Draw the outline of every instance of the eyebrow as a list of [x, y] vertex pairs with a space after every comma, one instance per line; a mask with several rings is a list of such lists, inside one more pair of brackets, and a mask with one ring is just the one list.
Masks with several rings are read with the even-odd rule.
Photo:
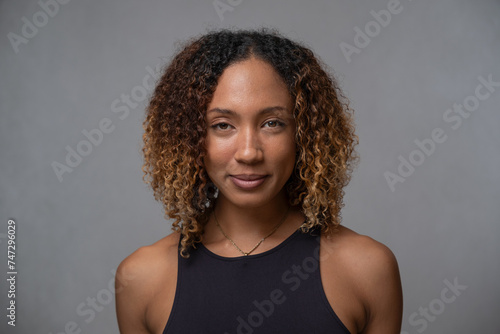
[[[276, 111], [282, 111], [286, 112], [287, 110], [285, 107], [281, 106], [270, 106], [272, 107], [267, 107], [263, 109], [258, 112], [258, 115], [268, 114], [272, 113]], [[219, 113], [231, 115], [236, 116], [237, 114], [233, 110], [221, 108], [213, 108], [209, 110], [208, 109], [207, 113], [217, 112]]]

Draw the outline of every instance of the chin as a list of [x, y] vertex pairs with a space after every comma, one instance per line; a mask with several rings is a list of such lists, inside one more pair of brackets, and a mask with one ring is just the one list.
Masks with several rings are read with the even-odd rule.
[[232, 194], [231, 198], [226, 197], [226, 199], [235, 205], [242, 208], [255, 208], [255, 209], [263, 207], [273, 202], [278, 201], [279, 193], [274, 195], [264, 194], [261, 192], [257, 192], [249, 194]]

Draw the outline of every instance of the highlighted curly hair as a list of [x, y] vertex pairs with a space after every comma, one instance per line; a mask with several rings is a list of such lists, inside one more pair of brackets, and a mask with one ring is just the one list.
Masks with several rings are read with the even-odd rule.
[[189, 248], [202, 241], [203, 230], [215, 205], [217, 191], [212, 184], [204, 166], [206, 129], [205, 114], [222, 72], [230, 65], [247, 59], [253, 56], [270, 63], [286, 84], [294, 103], [293, 115], [296, 122], [296, 163], [294, 171], [285, 186], [288, 192], [290, 205], [299, 205], [307, 220], [301, 227], [303, 233], [320, 224], [323, 233], [331, 232], [340, 224], [344, 190], [359, 159], [354, 147], [359, 143], [354, 131], [353, 112], [346, 97], [342, 93], [335, 78], [324, 70], [325, 66], [314, 55], [310, 49], [284, 37], [274, 30], [261, 29], [257, 30], [221, 30], [208, 33], [198, 38], [188, 41], [172, 60], [159, 80], [146, 110], [142, 150], [144, 155], [143, 180], [150, 185], [154, 192], [154, 197], [164, 205], [165, 217], [174, 218], [172, 230], [182, 232], [181, 255], [187, 258]]

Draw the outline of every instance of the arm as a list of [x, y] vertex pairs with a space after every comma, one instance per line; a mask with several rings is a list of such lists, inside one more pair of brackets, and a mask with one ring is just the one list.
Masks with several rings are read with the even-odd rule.
[[119, 329], [121, 334], [149, 334], [146, 324], [145, 313], [148, 299], [148, 295], [144, 288], [146, 285], [144, 279], [140, 274], [148, 271], [141, 267], [141, 259], [145, 250], [139, 249], [129, 256], [119, 264], [115, 280], [116, 302], [116, 310]]
[[377, 242], [371, 242], [373, 243], [365, 249], [369, 252], [368, 260], [365, 264], [363, 284], [363, 293], [365, 301], [367, 316], [365, 326], [362, 332], [364, 334], [388, 334], [390, 333], [399, 334], [401, 329], [403, 302], [401, 282], [397, 261], [394, 255], [389, 248]]

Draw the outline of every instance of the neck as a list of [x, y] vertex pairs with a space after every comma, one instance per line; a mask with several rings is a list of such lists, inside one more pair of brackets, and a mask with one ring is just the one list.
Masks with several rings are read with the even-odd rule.
[[[289, 207], [287, 195], [283, 195], [276, 198], [264, 206], [254, 207], [242, 207], [238, 206], [221, 196], [217, 200], [214, 211], [204, 229], [203, 240], [204, 245], [213, 252], [222, 256], [241, 256], [241, 254], [231, 242], [232, 241], [244, 252], [249, 252], [255, 247], [255, 251], [251, 254], [257, 254], [276, 246], [299, 228], [305, 217], [302, 213], [299, 207]], [[215, 221], [215, 215], [222, 230], [231, 240], [226, 237], [221, 232]], [[258, 244], [260, 240], [268, 236], [262, 244]], [[285, 215], [286, 213], [286, 219], [280, 224]]]
[[[239, 207], [228, 201], [223, 197], [219, 198], [214, 209], [217, 219], [224, 230], [227, 234], [236, 237], [240, 236], [255, 237], [260, 238], [268, 233], [283, 219], [289, 208], [288, 199], [284, 196], [281, 197], [272, 202], [260, 207]], [[214, 220], [213, 216], [210, 220]]]

